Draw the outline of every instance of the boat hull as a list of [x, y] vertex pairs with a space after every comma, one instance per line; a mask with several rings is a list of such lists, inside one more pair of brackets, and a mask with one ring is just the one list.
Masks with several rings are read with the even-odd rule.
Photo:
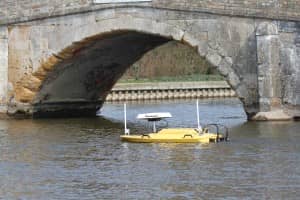
[[120, 136], [121, 140], [126, 142], [141, 143], [206, 143], [224, 141], [225, 139], [223, 135], [214, 133], [203, 133], [199, 134], [196, 129], [164, 129], [160, 131], [161, 132], [139, 135], [122, 135]]

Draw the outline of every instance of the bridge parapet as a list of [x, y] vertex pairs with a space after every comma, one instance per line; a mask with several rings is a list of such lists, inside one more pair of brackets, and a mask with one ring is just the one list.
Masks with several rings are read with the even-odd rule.
[[258, 18], [265, 18], [281, 20], [289, 20], [300, 21], [300, 1], [296, 0], [246, 0], [233, 0], [229, 1], [211, 0], [149, 0], [145, 1], [127, 0], [81, 0], [59, 1], [48, 1], [26, 0], [4, 0], [0, 2], [0, 25], [23, 22], [38, 19], [51, 17], [92, 11], [106, 8], [125, 7], [135, 6], [136, 7], [152, 7], [165, 9], [200, 12], [234, 16], [240, 16]]

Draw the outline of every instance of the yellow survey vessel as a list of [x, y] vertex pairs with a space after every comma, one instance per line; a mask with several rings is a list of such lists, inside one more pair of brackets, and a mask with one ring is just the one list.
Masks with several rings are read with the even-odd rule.
[[168, 129], [163, 129], [159, 131], [156, 133], [145, 134], [139, 135], [122, 135], [120, 136], [122, 141], [141, 143], [203, 143], [218, 142], [228, 140], [225, 136], [221, 134], [205, 132], [199, 133], [197, 129], [189, 128], [166, 128]]
[[[153, 129], [151, 133], [136, 135], [130, 135], [129, 130], [126, 125], [126, 105], [125, 103], [124, 108], [125, 134], [120, 136], [122, 141], [140, 143], [208, 143], [213, 142], [215, 143], [223, 141], [228, 141], [228, 131], [226, 127], [222, 125], [216, 124], [210, 124], [203, 128], [200, 126], [199, 122], [198, 101], [197, 104], [197, 114], [198, 128], [164, 128], [158, 131], [157, 132], [156, 123], [160, 121], [173, 116], [169, 113], [151, 113], [139, 114], [136, 119], [141, 119], [146, 120], [153, 123]], [[209, 131], [214, 128], [214, 131]]]

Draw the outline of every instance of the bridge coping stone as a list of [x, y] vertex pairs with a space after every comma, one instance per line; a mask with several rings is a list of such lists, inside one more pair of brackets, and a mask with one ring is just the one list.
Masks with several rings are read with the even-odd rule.
[[97, 4], [93, 3], [93, 0], [72, 0], [64, 2], [65, 1], [47, 1], [42, 3], [36, 0], [32, 1], [24, 0], [5, 0], [0, 2], [0, 25], [8, 24], [47, 18], [62, 15], [66, 15], [94, 11], [98, 9], [125, 7], [143, 7], [178, 10], [194, 12], [201, 12], [233, 16], [238, 16], [254, 18], [264, 18], [281, 20], [300, 21], [300, 15], [299, 11], [300, 7], [300, 2], [295, 0], [292, 1], [278, 0], [269, 1], [271, 0], [231, 0], [230, 2], [226, 2], [217, 0], [203, 0], [199, 1], [191, 0], [154, 0], [150, 2], [114, 3], [109, 4]]

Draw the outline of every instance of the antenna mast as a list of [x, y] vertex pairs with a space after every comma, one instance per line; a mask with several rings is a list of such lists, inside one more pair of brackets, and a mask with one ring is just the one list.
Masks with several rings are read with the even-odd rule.
[[201, 132], [202, 132], [202, 128], [200, 124], [199, 108], [199, 102], [197, 98], [196, 104], [197, 110], [196, 108], [197, 112], [197, 121], [198, 131]]
[[124, 133], [125, 135], [129, 135], [130, 134], [130, 130], [128, 129], [127, 128], [127, 116], [126, 107], [126, 103], [124, 103]]

